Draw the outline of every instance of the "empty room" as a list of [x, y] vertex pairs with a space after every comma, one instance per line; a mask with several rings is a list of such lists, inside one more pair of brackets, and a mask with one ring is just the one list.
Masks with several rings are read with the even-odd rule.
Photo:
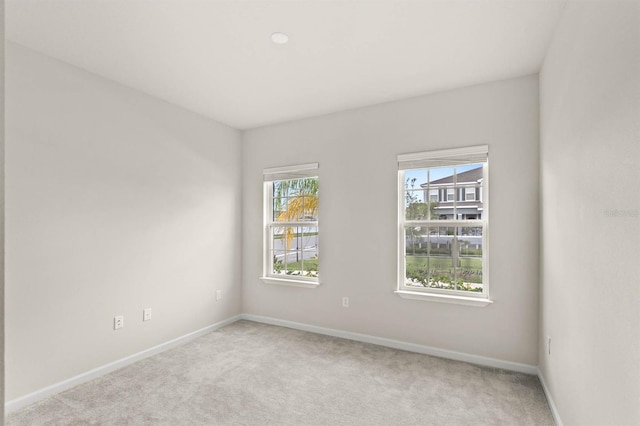
[[15, 425], [640, 425], [640, 134], [640, 0], [4, 0], [3, 86], [4, 354], [4, 423]]

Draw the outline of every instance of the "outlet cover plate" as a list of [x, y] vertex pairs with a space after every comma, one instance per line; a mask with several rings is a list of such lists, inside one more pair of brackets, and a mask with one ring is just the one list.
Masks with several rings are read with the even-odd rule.
[[117, 330], [123, 328], [124, 324], [124, 316], [115, 316], [114, 319], [114, 330]]

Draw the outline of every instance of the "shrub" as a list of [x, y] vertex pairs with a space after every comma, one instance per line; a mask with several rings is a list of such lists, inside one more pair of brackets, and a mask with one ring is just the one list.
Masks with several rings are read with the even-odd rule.
[[[436, 288], [454, 290], [461, 290], [475, 292], [482, 292], [482, 287], [476, 287], [464, 282], [462, 278], [458, 277], [456, 284], [450, 276], [444, 275], [430, 275], [426, 266], [420, 265], [414, 265], [408, 264], [406, 267], [406, 278], [417, 284], [420, 284], [424, 287]], [[463, 271], [462, 275], [471, 275], [472, 271]]]

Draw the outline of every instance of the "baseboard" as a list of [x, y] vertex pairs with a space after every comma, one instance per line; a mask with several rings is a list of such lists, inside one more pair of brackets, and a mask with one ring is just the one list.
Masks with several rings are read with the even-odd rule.
[[312, 325], [267, 317], [250, 314], [240, 314], [241, 318], [247, 320], [301, 330], [368, 343], [419, 353], [485, 366], [534, 375], [537, 375], [539, 370], [536, 366], [508, 361], [465, 353], [441, 349], [433, 347], [384, 338], [358, 333], [326, 328]]
[[485, 366], [534, 375], [538, 377], [549, 405], [556, 426], [564, 426], [559, 413], [540, 369], [536, 366], [486, 357], [410, 343], [358, 333], [326, 328], [307, 324], [267, 317], [250, 314], [240, 314], [241, 319], [290, 328], [363, 342], [419, 353]]
[[470, 363], [485, 366], [534, 375], [538, 376], [549, 404], [553, 416], [557, 426], [563, 426], [557, 409], [540, 370], [536, 366], [453, 351], [358, 333], [327, 328], [301, 323], [250, 314], [240, 314], [137, 353], [54, 384], [29, 394], [6, 402], [5, 407], [5, 413], [9, 413], [81, 384], [119, 369], [138, 361], [184, 343], [188, 341], [242, 319], [262, 323], [290, 328], [368, 343]]
[[203, 328], [134, 354], [62, 381], [21, 397], [9, 401], [5, 403], [5, 413], [9, 413], [58, 393], [62, 392], [78, 385], [99, 377], [124, 367], [138, 361], [166, 350], [181, 344], [241, 319], [241, 315], [236, 315]]
[[563, 423], [560, 417], [559, 412], [556, 406], [548, 387], [547, 387], [542, 371], [538, 368], [537, 376], [538, 376], [551, 411], [555, 422], [556, 426], [563, 426]]

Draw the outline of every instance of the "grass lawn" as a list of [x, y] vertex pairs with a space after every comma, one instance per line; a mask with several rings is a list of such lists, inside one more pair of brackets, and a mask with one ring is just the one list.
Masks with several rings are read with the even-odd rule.
[[[307, 271], [317, 271], [318, 269], [318, 259], [306, 259], [308, 260], [304, 260], [304, 270]], [[288, 270], [301, 270], [302, 268], [302, 264], [301, 266], [302, 261], [296, 261], [298, 262], [293, 262], [287, 263], [286, 268]]]
[[[303, 237], [309, 237], [318, 235], [318, 232], [306, 232], [302, 233], [295, 233], [293, 234], [293, 238]], [[282, 234], [278, 234], [274, 235], [274, 239], [282, 239], [284, 238], [284, 234], [280, 233]]]
[[[407, 277], [416, 280], [431, 280], [435, 277], [446, 277], [446, 279], [453, 280], [454, 276], [453, 258], [443, 257], [406, 256], [406, 271]], [[482, 258], [475, 258], [459, 258], [460, 264], [456, 272], [457, 277], [466, 283], [474, 283], [478, 284], [482, 283]]]
[[[452, 268], [452, 258], [446, 258], [419, 256], [414, 256], [406, 255], [406, 265], [412, 265], [427, 266], [427, 260], [429, 260], [429, 267], [432, 269], [448, 269]], [[482, 270], [482, 258], [460, 258], [460, 267], [464, 269]]]

